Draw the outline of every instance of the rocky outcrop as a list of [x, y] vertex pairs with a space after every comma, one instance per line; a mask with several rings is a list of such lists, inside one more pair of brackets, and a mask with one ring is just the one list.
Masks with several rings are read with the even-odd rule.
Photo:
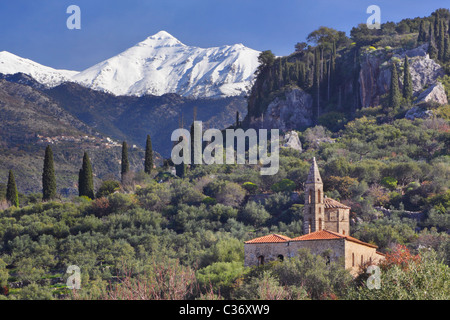
[[302, 147], [301, 142], [296, 131], [290, 131], [286, 133], [284, 137], [284, 142], [282, 145], [282, 147], [289, 148], [300, 151], [302, 151]]
[[416, 101], [416, 104], [429, 103], [429, 102], [433, 103], [433, 102], [438, 104], [440, 105], [444, 105], [448, 103], [448, 98], [447, 98], [444, 86], [439, 82], [437, 82], [431, 86], [427, 89], [421, 93], [419, 95]]
[[413, 120], [417, 118], [423, 119], [427, 119], [432, 117], [433, 115], [432, 111], [427, 109], [420, 106], [414, 106], [406, 112], [405, 117], [405, 118], [409, 120]]
[[312, 96], [299, 88], [293, 88], [284, 92], [284, 96], [275, 98], [268, 106], [266, 110], [262, 116], [258, 118], [250, 120], [250, 126], [255, 128], [274, 129], [278, 129], [283, 132], [304, 127], [308, 127], [313, 125], [313, 118], [312, 105], [313, 101]]
[[428, 119], [433, 117], [433, 112], [429, 108], [437, 104], [440, 105], [444, 105], [448, 103], [448, 99], [445, 90], [444, 86], [440, 82], [436, 82], [427, 89], [420, 93], [417, 98], [414, 106], [405, 113], [405, 118], [409, 120], [413, 120], [417, 118], [424, 119]]
[[[390, 66], [392, 62], [396, 62], [399, 69], [402, 66], [405, 55], [409, 58], [411, 76], [412, 80], [414, 97], [417, 97], [424, 88], [435, 85], [438, 78], [444, 75], [445, 73], [442, 67], [427, 55], [428, 43], [410, 50], [399, 49], [393, 52], [385, 50], [378, 50], [363, 54], [360, 60], [360, 70], [359, 77], [361, 104], [363, 108], [376, 106], [380, 104], [380, 97], [389, 92], [391, 75]], [[402, 86], [402, 77], [400, 76], [400, 83]], [[436, 96], [429, 96], [431, 98]]]

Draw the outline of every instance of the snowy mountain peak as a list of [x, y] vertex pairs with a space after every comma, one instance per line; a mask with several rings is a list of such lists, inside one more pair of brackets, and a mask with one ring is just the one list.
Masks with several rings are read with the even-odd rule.
[[157, 40], [168, 39], [173, 39], [177, 40], [177, 39], [167, 32], [163, 30], [160, 31], [152, 36], [149, 37], [149, 38]]
[[143, 41], [138, 44], [138, 46], [168, 46], [181, 45], [185, 45], [166, 31], [159, 31], [159, 32], [149, 37]]

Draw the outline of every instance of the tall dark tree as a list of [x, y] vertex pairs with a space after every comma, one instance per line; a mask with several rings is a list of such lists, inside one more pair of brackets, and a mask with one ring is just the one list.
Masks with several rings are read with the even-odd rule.
[[283, 75], [282, 60], [281, 58], [277, 59], [279, 60], [278, 67], [278, 82], [279, 80], [278, 86], [280, 89], [283, 85]]
[[239, 128], [240, 126], [240, 116], [239, 111], [236, 111], [236, 117], [235, 128]]
[[443, 61], [444, 61], [445, 47], [445, 37], [446, 31], [445, 33], [446, 27], [446, 26], [443, 20], [440, 20], [439, 27], [439, 32], [436, 39], [437, 50], [438, 56], [438, 60]]
[[429, 24], [428, 35], [427, 40], [430, 41], [432, 37], [433, 38], [434, 36], [434, 31], [433, 24], [431, 21]]
[[409, 68], [409, 64], [408, 57], [409, 56], [405, 55], [404, 64], [403, 66], [404, 70], [403, 85], [403, 89], [402, 94], [403, 92], [403, 97], [409, 104], [412, 100], [413, 90], [411, 74]]
[[439, 14], [436, 14], [434, 21], [434, 37], [436, 40], [439, 36], [439, 32], [440, 30], [439, 28], [441, 20], [439, 16]]
[[10, 170], [7, 184], [6, 195], [6, 199], [12, 206], [19, 207], [19, 204], [18, 193], [14, 176], [12, 170]]
[[425, 25], [425, 21], [423, 20], [421, 20], [419, 28], [418, 40], [417, 38], [418, 44], [420, 44], [425, 43], [427, 40], [427, 33]]
[[123, 181], [124, 176], [128, 173], [130, 169], [128, 157], [128, 148], [127, 143], [128, 142], [124, 141], [122, 147], [122, 152], [121, 171], [121, 176]]
[[315, 104], [316, 108], [315, 107], [316, 118], [320, 117], [319, 116], [320, 102], [320, 70], [321, 64], [320, 57], [320, 53], [318, 48], [316, 48], [315, 53], [314, 65], [313, 84], [313, 92]]
[[397, 110], [400, 106], [401, 100], [401, 94], [399, 88], [397, 67], [396, 67], [395, 63], [392, 63], [391, 70], [391, 81], [389, 95], [389, 107], [393, 109], [393, 110]]
[[85, 151], [83, 158], [82, 168], [80, 169], [79, 174], [79, 196], [85, 196], [91, 198], [89, 199], [94, 199], [94, 192], [93, 173], [91, 163], [88, 155]]
[[449, 34], [446, 34], [445, 37], [444, 46], [444, 50], [443, 61], [445, 62], [449, 62], [450, 60], [450, 38]]
[[45, 153], [43, 173], [42, 177], [43, 193], [43, 201], [47, 201], [52, 199], [56, 197], [56, 181], [54, 165], [53, 153], [51, 147], [48, 145], [46, 148]]
[[287, 59], [285, 59], [284, 62], [284, 67], [285, 83], [288, 85], [289, 84], [291, 80], [290, 77], [290, 69]]
[[433, 32], [430, 32], [429, 42], [428, 49], [427, 53], [431, 59], [437, 59], [438, 57], [438, 51], [435, 44]]
[[145, 154], [144, 169], [145, 173], [150, 174], [152, 174], [151, 173], [153, 169], [153, 157], [152, 144], [150, 135], [147, 135], [146, 144]]

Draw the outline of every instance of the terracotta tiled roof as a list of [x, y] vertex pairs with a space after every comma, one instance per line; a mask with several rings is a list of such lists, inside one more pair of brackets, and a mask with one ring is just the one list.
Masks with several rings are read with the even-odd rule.
[[292, 239], [292, 241], [312, 240], [332, 239], [339, 239], [344, 237], [346, 237], [337, 233], [326, 230], [321, 230], [319, 231], [314, 232], [301, 236]]
[[290, 241], [297, 241], [318, 240], [340, 239], [343, 239], [371, 247], [375, 248], [379, 248], [375, 245], [373, 245], [362, 241], [357, 239], [350, 236], [343, 235], [338, 233], [327, 230], [322, 230], [314, 232], [302, 236], [291, 239]]
[[329, 197], [325, 198], [324, 199], [324, 205], [326, 209], [329, 208], [338, 208], [351, 209], [350, 207], [343, 204], [331, 198], [327, 198]]
[[289, 237], [281, 235], [275, 234], [271, 234], [269, 235], [253, 239], [245, 242], [245, 244], [265, 243], [279, 243], [286, 242], [292, 239], [289, 238]]

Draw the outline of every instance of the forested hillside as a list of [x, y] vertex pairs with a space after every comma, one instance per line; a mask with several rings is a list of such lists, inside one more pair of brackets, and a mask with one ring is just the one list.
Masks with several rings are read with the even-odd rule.
[[[269, 116], [267, 108], [277, 97], [283, 98], [284, 94], [296, 88], [305, 92], [311, 96], [310, 115], [312, 123], [326, 125], [331, 129], [336, 129], [336, 124], [354, 118], [356, 111], [362, 108], [381, 106], [386, 121], [401, 116], [414, 105], [420, 93], [436, 81], [438, 77], [442, 77], [441, 82], [448, 82], [444, 76], [450, 72], [449, 22], [450, 16], [448, 9], [438, 9], [429, 17], [402, 20], [398, 23], [388, 22], [381, 25], [381, 29], [368, 29], [365, 23], [351, 29], [350, 38], [343, 32], [324, 26], [310, 33], [305, 42], [300, 42], [295, 45], [295, 52], [288, 56], [276, 58], [269, 49], [260, 55], [261, 64], [257, 71], [258, 76], [248, 99], [248, 114], [245, 124], [249, 126], [258, 126], [264, 113]], [[394, 102], [389, 98], [391, 82], [391, 67], [396, 65], [400, 99]], [[404, 90], [404, 56], [409, 54], [409, 70], [413, 77]], [[429, 63], [425, 53], [440, 66]], [[428, 62], [426, 67], [418, 62]], [[428, 75], [416, 75], [419, 71]], [[419, 52], [417, 48], [421, 48], [425, 52]], [[306, 129], [292, 127], [289, 129]], [[418, 63], [411, 66], [412, 61]]]

